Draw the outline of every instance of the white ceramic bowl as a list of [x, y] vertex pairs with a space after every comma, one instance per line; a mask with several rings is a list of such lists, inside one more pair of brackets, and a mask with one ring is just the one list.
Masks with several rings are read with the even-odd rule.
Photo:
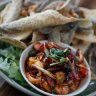
[[[89, 83], [91, 79], [91, 73], [90, 68], [86, 60], [84, 60], [87, 68], [88, 70], [88, 75], [85, 77], [87, 78], [85, 78], [81, 81], [80, 85], [77, 90], [76, 90], [73, 92], [66, 95], [59, 95], [51, 94], [40, 89], [30, 82], [27, 78], [25, 74], [25, 61], [28, 56], [29, 51], [32, 49], [33, 45], [33, 44], [29, 46], [28, 46], [23, 52], [20, 59], [20, 69], [23, 76], [27, 83], [32, 87], [38, 91], [46, 95], [51, 96], [73, 96], [78, 94], [85, 90], [89, 84]], [[76, 51], [76, 49], [73, 49], [75, 48], [69, 46], [69, 45], [62, 43], [57, 44], [60, 45], [62, 47], [68, 47], [72, 49], [73, 53], [77, 52]], [[39, 41], [42, 43], [46, 42], [48, 41]]]

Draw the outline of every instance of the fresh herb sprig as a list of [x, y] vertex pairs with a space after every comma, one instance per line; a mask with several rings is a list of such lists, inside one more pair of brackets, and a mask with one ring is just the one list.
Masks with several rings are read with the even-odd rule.
[[62, 57], [59, 62], [49, 64], [51, 65], [49, 66], [53, 66], [59, 64], [64, 64], [66, 61], [66, 59]]
[[67, 61], [65, 56], [69, 49], [70, 48], [66, 48], [63, 50], [61, 50], [57, 48], [51, 48], [49, 51], [46, 47], [45, 49], [45, 53], [47, 57], [48, 57], [48, 56], [57, 60], [58, 60], [58, 62], [50, 64], [50, 66], [53, 66], [59, 64], [63, 64]]

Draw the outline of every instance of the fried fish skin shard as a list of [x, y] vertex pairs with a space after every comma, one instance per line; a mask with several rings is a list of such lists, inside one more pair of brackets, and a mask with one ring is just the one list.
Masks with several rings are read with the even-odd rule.
[[20, 13], [22, 9], [23, 3], [24, 0], [11, 0], [11, 3], [8, 4], [2, 12], [1, 11], [0, 18], [2, 19], [1, 24], [8, 23], [12, 21], [16, 20], [20, 17]]
[[53, 26], [62, 24], [66, 24], [67, 23], [76, 21], [78, 19], [76, 19], [72, 17], [69, 18], [62, 15], [58, 12], [54, 10], [49, 10], [39, 13], [36, 14], [32, 16], [23, 18], [12, 22], [6, 24], [2, 24], [0, 27], [2, 29], [7, 31], [5, 32], [13, 33], [11, 32], [17, 31], [18, 32], [27, 30], [25, 31], [28, 31], [33, 29], [37, 29], [49, 26]]
[[27, 47], [26, 44], [21, 41], [11, 38], [7, 37], [1, 37], [0, 35], [0, 41], [8, 43], [16, 47], [21, 48], [23, 49]]

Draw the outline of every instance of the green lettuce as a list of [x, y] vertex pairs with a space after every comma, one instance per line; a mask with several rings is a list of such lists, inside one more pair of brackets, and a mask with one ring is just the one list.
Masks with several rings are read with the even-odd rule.
[[18, 82], [22, 85], [26, 86], [27, 84], [22, 76], [20, 72], [19, 66], [19, 62], [20, 56], [23, 50], [9, 45], [10, 46], [3, 47], [6, 45], [2, 45], [1, 47], [0, 45], [0, 70], [1, 70], [8, 76], [12, 79], [13, 79]]

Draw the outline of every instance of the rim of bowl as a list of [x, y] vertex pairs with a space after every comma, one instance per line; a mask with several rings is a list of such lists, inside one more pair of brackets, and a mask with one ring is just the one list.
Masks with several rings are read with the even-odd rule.
[[[30, 82], [27, 78], [25, 74], [25, 67], [24, 69], [23, 65], [26, 65], [22, 63], [22, 62], [24, 58], [24, 54], [26, 58], [25, 59], [27, 58], [29, 52], [33, 46], [34, 42], [33, 44], [29, 45], [23, 52], [21, 55], [19, 65], [21, 73], [28, 84], [33, 88], [43, 94], [50, 96], [73, 96], [79, 94], [86, 89], [90, 82], [91, 78], [91, 73], [90, 68], [85, 58], [84, 60], [85, 64], [88, 70], [88, 76], [85, 78], [89, 78], [85, 81], [87, 82], [79, 89], [77, 89], [71, 93], [64, 95], [58, 95], [49, 93], [40, 89]], [[75, 48], [71, 47], [71, 46], [64, 43], [55, 43], [61, 46], [62, 47], [67, 47], [71, 48], [74, 53], [76, 50]], [[45, 40], [43, 41], [39, 41], [37, 42], [41, 42], [39, 43], [49, 42]], [[25, 63], [25, 60], [24, 61]], [[81, 82], [82, 82], [82, 81], [81, 80]], [[76, 92], [76, 90], [77, 90], [77, 91]]]

